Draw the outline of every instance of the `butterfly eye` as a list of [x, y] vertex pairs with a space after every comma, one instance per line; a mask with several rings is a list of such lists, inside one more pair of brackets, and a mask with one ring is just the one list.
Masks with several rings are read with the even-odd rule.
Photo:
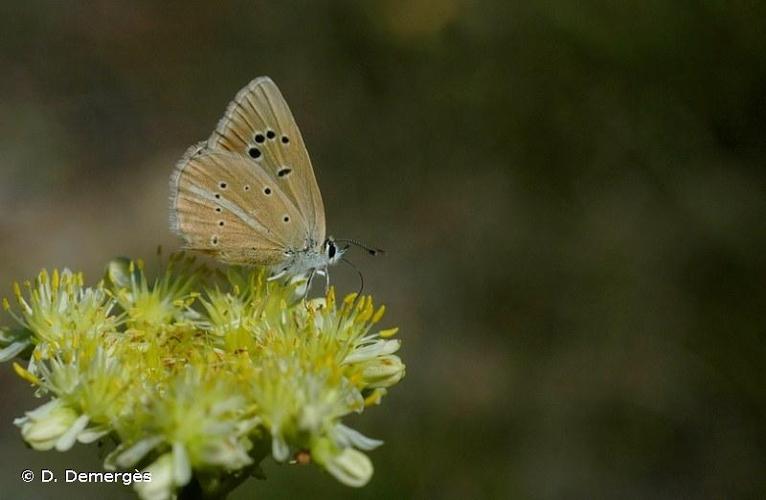
[[251, 147], [248, 151], [249, 156], [255, 159], [259, 158], [261, 156], [261, 152], [258, 148], [254, 147]]

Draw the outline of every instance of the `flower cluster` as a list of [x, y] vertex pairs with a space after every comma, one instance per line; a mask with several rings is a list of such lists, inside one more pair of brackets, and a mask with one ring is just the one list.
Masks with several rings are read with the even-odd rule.
[[395, 329], [375, 330], [385, 308], [374, 308], [371, 298], [352, 295], [337, 303], [332, 288], [324, 298], [304, 300], [305, 280], [269, 281], [261, 269], [230, 268], [227, 272], [211, 271], [189, 257], [173, 255], [160, 278], [148, 280], [142, 263], [116, 259], [108, 265], [105, 278], [95, 286], [85, 286], [82, 275], [67, 271], [42, 272], [35, 281], [14, 286], [16, 308], [7, 299], [2, 302], [19, 327], [0, 329], [0, 362], [19, 357], [29, 362], [13, 362], [15, 371], [49, 401], [15, 421], [28, 445], [40, 450], [67, 450], [77, 443], [112, 442], [116, 445], [103, 464], [107, 471], [141, 471], [152, 480], [133, 483], [142, 499], [168, 499], [192, 485], [208, 496], [222, 496], [251, 475], [261, 475], [260, 462], [269, 455], [279, 462], [315, 463], [348, 486], [363, 486], [374, 472], [366, 452], [382, 444], [342, 424], [343, 417], [379, 403], [387, 390], [404, 376], [404, 365], [395, 353], [400, 346]]

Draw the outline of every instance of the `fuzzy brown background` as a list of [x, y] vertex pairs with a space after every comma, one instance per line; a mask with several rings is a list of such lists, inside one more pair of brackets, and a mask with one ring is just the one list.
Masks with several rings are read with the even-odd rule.
[[[68, 266], [97, 281], [107, 260], [120, 254], [152, 260], [156, 246], [177, 247], [167, 227], [167, 183], [171, 168], [187, 146], [207, 136], [237, 90], [257, 75], [270, 75], [286, 94], [309, 147], [326, 204], [330, 234], [365, 240], [389, 250], [383, 259], [356, 258], [376, 299], [389, 305], [388, 324], [400, 326], [407, 377], [383, 404], [357, 421], [361, 430], [387, 444], [371, 454], [377, 472], [367, 488], [352, 491], [313, 468], [266, 465], [267, 482], [248, 481], [233, 498], [763, 498], [766, 494], [766, 321], [766, 9], [761, 2], [544, 0], [536, 2], [429, 0], [262, 2], [96, 2], [4, 2], [0, 3], [0, 290], [9, 295], [11, 280], [31, 278], [41, 267]], [[70, 453], [27, 451], [11, 419], [40, 404], [7, 364], [0, 366], [0, 498], [131, 498], [131, 490], [122, 486], [27, 485], [18, 478], [23, 468], [100, 470], [97, 448], [79, 445]], [[356, 289], [354, 273], [338, 268], [332, 276], [344, 292]]]

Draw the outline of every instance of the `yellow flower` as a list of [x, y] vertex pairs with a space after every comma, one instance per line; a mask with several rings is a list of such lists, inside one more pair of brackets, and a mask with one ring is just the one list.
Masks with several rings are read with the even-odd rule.
[[[33, 283], [29, 282], [24, 283], [25, 294], [18, 283], [14, 283], [14, 292], [20, 311], [17, 313], [12, 310], [8, 301], [4, 300], [4, 305], [8, 311], [24, 329], [32, 334], [27, 339], [36, 346], [37, 355], [44, 359], [57, 350], [75, 347], [83, 339], [96, 337], [115, 328], [120, 319], [112, 314], [114, 302], [100, 284], [94, 288], [84, 287], [83, 276], [65, 269], [60, 273], [55, 269], [51, 275], [44, 269]], [[12, 351], [17, 355], [23, 348], [17, 345]]]
[[163, 275], [152, 283], [145, 277], [143, 261], [136, 262], [125, 259], [116, 259], [107, 266], [107, 278], [118, 304], [127, 314], [126, 320], [128, 328], [146, 334], [151, 334], [156, 330], [164, 330], [194, 320], [198, 315], [190, 307], [196, 297], [192, 288], [202, 275], [201, 268], [194, 268], [194, 259], [176, 254], [170, 258], [168, 265]]
[[225, 273], [212, 273], [183, 256], [173, 256], [159, 279], [148, 279], [141, 263], [118, 258], [108, 265], [104, 283], [87, 288], [81, 275], [66, 271], [40, 274], [34, 284], [14, 287], [19, 311], [10, 311], [22, 328], [16, 330], [0, 329], [0, 362], [28, 354], [27, 367], [14, 363], [15, 372], [53, 400], [14, 421], [32, 448], [66, 450], [77, 442], [90, 443], [109, 433], [118, 443], [103, 463], [107, 470], [151, 473], [152, 480], [132, 483], [142, 499], [170, 499], [193, 479], [208, 495], [223, 495], [259, 468], [258, 464], [269, 455], [279, 462], [309, 458], [343, 483], [356, 488], [367, 483], [374, 472], [371, 460], [360, 450], [371, 450], [383, 444], [343, 425], [343, 417], [380, 403], [387, 390], [403, 379], [405, 366], [396, 354], [402, 342], [392, 338], [397, 329], [374, 330], [385, 310], [373, 306], [372, 298], [350, 295], [338, 302], [332, 289], [324, 297], [304, 300], [305, 278], [270, 282], [262, 269], [229, 268]]

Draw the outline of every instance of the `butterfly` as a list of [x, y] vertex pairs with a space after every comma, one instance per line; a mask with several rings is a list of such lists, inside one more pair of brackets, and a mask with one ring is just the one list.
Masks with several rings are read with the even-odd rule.
[[[203, 252], [227, 264], [267, 266], [270, 270], [270, 279], [309, 274], [309, 284], [315, 272], [324, 276], [329, 287], [328, 267], [340, 261], [349, 246], [342, 247], [331, 237], [326, 237], [325, 213], [322, 199], [305, 144], [287, 103], [273, 81], [267, 77], [258, 77], [238, 92], [209, 138], [189, 148], [177, 164], [170, 179], [170, 228], [184, 239], [186, 249]], [[341, 240], [359, 245], [373, 255], [380, 253], [353, 240]]]

